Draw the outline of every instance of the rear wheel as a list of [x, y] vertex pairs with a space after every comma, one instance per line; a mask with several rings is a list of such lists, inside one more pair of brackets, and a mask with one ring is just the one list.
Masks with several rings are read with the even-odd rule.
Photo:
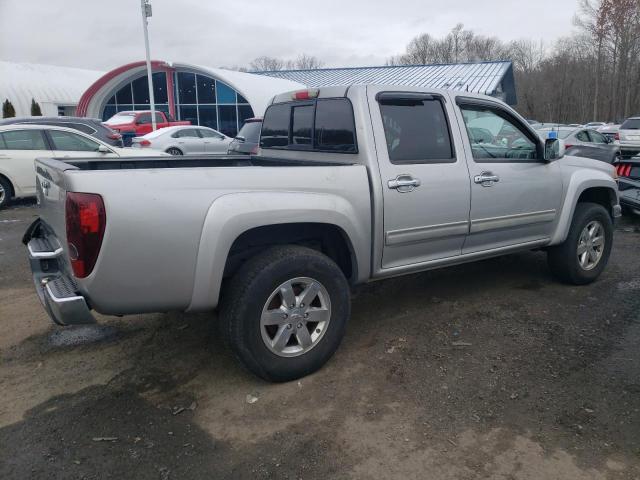
[[548, 250], [548, 264], [553, 274], [564, 282], [578, 285], [591, 283], [597, 279], [606, 266], [611, 251], [613, 235], [613, 227], [610, 215], [602, 205], [586, 202], [577, 204], [571, 226], [565, 242]]
[[171, 155], [177, 156], [179, 155], [183, 155], [183, 152], [179, 149], [175, 147], [172, 147], [168, 149], [167, 148], [166, 153], [168, 153]]
[[10, 182], [4, 178], [0, 176], [0, 209], [6, 206], [10, 203], [12, 195], [12, 190]]
[[220, 313], [221, 332], [237, 357], [251, 372], [269, 381], [288, 381], [310, 374], [323, 366], [337, 349], [343, 337], [350, 311], [350, 296], [348, 283], [339, 267], [330, 259], [317, 251], [297, 246], [280, 246], [271, 248], [259, 254], [244, 264], [226, 287]]

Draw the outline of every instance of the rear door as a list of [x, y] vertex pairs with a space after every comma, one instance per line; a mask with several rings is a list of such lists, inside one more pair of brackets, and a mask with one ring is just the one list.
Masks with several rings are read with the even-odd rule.
[[206, 152], [204, 140], [200, 136], [195, 128], [185, 128], [177, 131], [176, 134], [176, 143], [180, 149], [184, 154], [201, 154]]
[[470, 188], [468, 171], [460, 141], [451, 131], [451, 119], [454, 113], [450, 100], [442, 95], [417, 92], [388, 92], [382, 87], [368, 87], [368, 93], [383, 189], [384, 233], [382, 268], [398, 267], [460, 255], [469, 227]]
[[16, 196], [30, 196], [35, 195], [36, 176], [34, 162], [36, 158], [52, 156], [52, 151], [48, 149], [44, 135], [42, 130], [30, 129], [23, 130], [11, 130], [0, 133], [0, 172], [9, 178], [16, 189]]
[[562, 197], [562, 181], [558, 162], [547, 162], [542, 159], [542, 144], [537, 135], [509, 110], [499, 103], [482, 99], [457, 97], [458, 107], [456, 111], [468, 158], [471, 181], [471, 196], [470, 233], [463, 249], [463, 254], [538, 241], [550, 238], [556, 218], [559, 214]]
[[49, 129], [45, 131], [48, 136], [55, 156], [64, 158], [91, 157], [115, 157], [119, 156], [109, 149], [109, 153], [103, 153], [98, 151], [101, 144], [87, 136], [72, 132], [61, 130]]

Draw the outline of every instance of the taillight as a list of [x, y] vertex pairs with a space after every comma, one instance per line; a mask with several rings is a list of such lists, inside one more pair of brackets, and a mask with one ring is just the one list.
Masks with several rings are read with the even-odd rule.
[[569, 149], [569, 148], [573, 147], [573, 144], [565, 144], [565, 149]]
[[114, 132], [115, 133], [109, 133], [106, 137], [112, 140], [120, 140], [122, 137], [122, 135]]
[[101, 196], [97, 194], [67, 192], [65, 213], [66, 219], [66, 231], [69, 255], [75, 277], [82, 278], [87, 277], [93, 270], [99, 253], [106, 226], [106, 216], [104, 204]]
[[619, 141], [620, 139], [620, 135], [619, 133], [615, 133], [614, 137], [614, 141], [615, 140]]
[[151, 145], [151, 143], [149, 140], [145, 139], [142, 139], [137, 142], [141, 147], [147, 147]]

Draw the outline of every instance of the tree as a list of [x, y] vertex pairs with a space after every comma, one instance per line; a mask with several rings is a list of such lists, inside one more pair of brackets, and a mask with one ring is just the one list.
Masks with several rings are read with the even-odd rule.
[[31, 108], [31, 116], [42, 116], [42, 113], [39, 105], [32, 97]]
[[7, 98], [3, 103], [2, 108], [3, 118], [8, 118], [15, 117], [16, 114], [15, 109], [12, 104]]
[[250, 62], [250, 69], [254, 71], [270, 71], [291, 70], [295, 69], [299, 70], [304, 69], [316, 69], [324, 66], [324, 62], [314, 56], [308, 55], [303, 53], [294, 60], [285, 60], [274, 57], [264, 56], [258, 57]]
[[274, 57], [264, 56], [260, 56], [250, 62], [250, 69], [254, 71], [277, 71], [285, 69], [286, 63], [282, 60]]

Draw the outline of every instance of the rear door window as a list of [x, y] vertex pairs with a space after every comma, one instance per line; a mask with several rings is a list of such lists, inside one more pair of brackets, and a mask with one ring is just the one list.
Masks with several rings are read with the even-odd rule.
[[17, 130], [13, 131], [7, 131], [0, 134], [4, 142], [0, 142], [5, 146], [7, 150], [48, 150], [41, 130]]
[[446, 116], [442, 102], [436, 98], [425, 99], [415, 98], [399, 98], [380, 99], [380, 108], [389, 158], [392, 163], [402, 164], [407, 163], [451, 163], [455, 162], [452, 144]]
[[315, 121], [315, 139], [316, 147], [321, 150], [332, 150], [346, 152], [356, 152], [356, 141], [353, 108], [350, 103], [344, 99], [325, 99], [317, 102]]
[[589, 130], [588, 133], [592, 143], [604, 144], [608, 143], [605, 136], [602, 134], [594, 130]]

